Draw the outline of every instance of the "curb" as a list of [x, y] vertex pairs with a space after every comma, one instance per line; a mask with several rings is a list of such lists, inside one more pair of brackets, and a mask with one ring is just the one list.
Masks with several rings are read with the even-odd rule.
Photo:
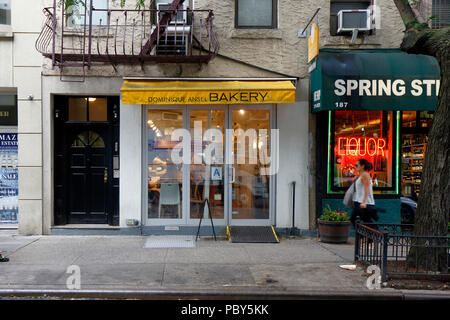
[[194, 299], [211, 300], [450, 300], [450, 294], [436, 293], [384, 292], [338, 291], [333, 292], [327, 291], [284, 291], [262, 290], [184, 290], [167, 290], [163, 289], [159, 290], [36, 290], [4, 289], [0, 291], [0, 296], [5, 298], [22, 297], [42, 297], [86, 299], [130, 299], [153, 300], [190, 300]]

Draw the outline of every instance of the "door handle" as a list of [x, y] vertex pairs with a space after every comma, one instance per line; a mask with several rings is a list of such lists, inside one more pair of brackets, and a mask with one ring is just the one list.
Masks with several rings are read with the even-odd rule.
[[108, 181], [108, 168], [105, 168], [104, 171], [104, 183], [107, 183]]
[[230, 183], [232, 184], [235, 183], [235, 168], [233, 167], [231, 167], [232, 171], [232, 178]]

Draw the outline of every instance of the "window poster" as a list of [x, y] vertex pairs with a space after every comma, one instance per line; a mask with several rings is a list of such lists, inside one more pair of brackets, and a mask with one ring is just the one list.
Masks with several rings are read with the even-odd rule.
[[18, 148], [17, 133], [0, 133], [0, 224], [18, 224], [18, 171], [17, 167], [18, 161]]

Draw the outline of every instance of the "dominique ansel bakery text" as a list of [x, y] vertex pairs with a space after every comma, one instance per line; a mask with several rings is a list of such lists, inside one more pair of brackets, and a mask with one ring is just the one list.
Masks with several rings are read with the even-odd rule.
[[391, 80], [393, 79], [385, 80], [375, 80], [361, 79], [357, 80], [353, 79], [346, 80], [342, 79], [337, 79], [335, 82], [335, 88], [334, 93], [338, 96], [350, 96], [354, 95], [365, 96], [402, 96], [409, 92], [414, 96], [422, 96], [424, 93], [427, 96], [439, 95], [440, 80], [421, 80], [417, 79], [407, 83], [401, 79]]

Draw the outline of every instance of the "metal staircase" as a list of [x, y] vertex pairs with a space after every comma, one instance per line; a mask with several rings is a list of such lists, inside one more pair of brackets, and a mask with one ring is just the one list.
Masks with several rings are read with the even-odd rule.
[[173, 0], [167, 11], [164, 13], [159, 21], [157, 27], [153, 31], [149, 39], [142, 49], [140, 55], [145, 55], [150, 53], [157, 43], [159, 41], [160, 35], [164, 34], [165, 31], [172, 19], [178, 15], [178, 11], [184, 2], [184, 0]]

